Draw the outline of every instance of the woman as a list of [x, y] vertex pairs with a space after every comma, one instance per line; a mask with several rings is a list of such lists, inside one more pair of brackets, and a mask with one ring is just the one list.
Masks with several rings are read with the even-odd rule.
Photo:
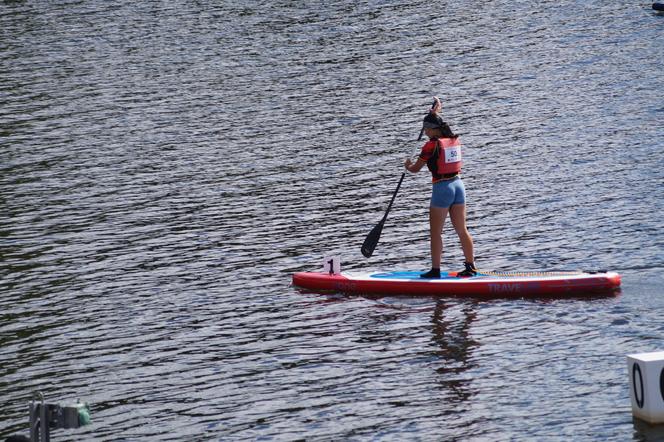
[[440, 101], [436, 98], [436, 104], [423, 121], [423, 132], [430, 138], [423, 148], [415, 164], [409, 158], [404, 162], [405, 167], [409, 172], [416, 173], [426, 164], [432, 174], [433, 187], [429, 213], [432, 268], [429, 272], [419, 275], [423, 278], [440, 278], [440, 265], [443, 248], [442, 237], [443, 226], [446, 218], [449, 213], [453, 226], [460, 240], [465, 259], [464, 265], [465, 269], [456, 275], [462, 277], [468, 277], [473, 276], [477, 273], [474, 262], [473, 240], [466, 227], [465, 189], [459, 174], [461, 170], [461, 145], [458, 138], [438, 113], [440, 106]]

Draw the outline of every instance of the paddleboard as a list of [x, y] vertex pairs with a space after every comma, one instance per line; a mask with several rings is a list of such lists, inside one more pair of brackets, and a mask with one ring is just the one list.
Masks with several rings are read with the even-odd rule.
[[421, 271], [393, 271], [368, 273], [344, 272], [338, 274], [317, 272], [299, 272], [292, 275], [293, 285], [315, 291], [328, 291], [360, 294], [401, 295], [464, 296], [490, 298], [517, 297], [557, 297], [594, 295], [616, 291], [620, 287], [621, 279], [620, 275], [614, 272], [482, 272], [472, 277], [458, 277], [456, 272], [441, 272], [441, 279], [426, 279], [420, 278]]

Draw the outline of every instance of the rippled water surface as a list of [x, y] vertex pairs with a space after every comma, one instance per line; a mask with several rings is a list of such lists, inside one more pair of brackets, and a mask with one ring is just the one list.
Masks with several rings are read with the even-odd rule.
[[[237, 439], [514, 440], [656, 440], [655, 430], [631, 420], [625, 354], [664, 349], [664, 220], [664, 76], [664, 19], [643, 2], [517, 1], [465, 2], [151, 1], [0, 1], [0, 387], [0, 436], [27, 432], [27, 403], [35, 390], [52, 402], [89, 401], [94, 423], [82, 429], [53, 432], [54, 440], [233, 440]], [[340, 254], [345, 269], [427, 269], [429, 177], [425, 174], [407, 175], [373, 258], [366, 260], [358, 250], [365, 236], [382, 215], [402, 171], [402, 160], [417, 151], [421, 119], [433, 94], [442, 96], [444, 115], [463, 139], [469, 222], [480, 268], [497, 270], [607, 268], [623, 274], [623, 289], [617, 296], [571, 300], [489, 300], [327, 295], [303, 292], [289, 285], [292, 272], [318, 269], [325, 254]], [[464, 257], [448, 225], [444, 266], [457, 270]]]

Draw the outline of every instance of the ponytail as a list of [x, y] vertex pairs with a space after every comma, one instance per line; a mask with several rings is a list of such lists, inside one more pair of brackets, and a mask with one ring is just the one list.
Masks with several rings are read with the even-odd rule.
[[453, 133], [453, 132], [449, 126], [446, 122], [442, 122], [440, 126], [440, 130], [443, 138], [449, 138], [454, 139], [458, 138], [458, 135]]

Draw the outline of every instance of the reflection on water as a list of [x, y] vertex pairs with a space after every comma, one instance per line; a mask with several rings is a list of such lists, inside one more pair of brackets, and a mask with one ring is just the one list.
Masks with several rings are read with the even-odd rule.
[[473, 302], [460, 306], [443, 300], [436, 302], [432, 322], [433, 341], [439, 349], [435, 354], [440, 360], [441, 366], [435, 370], [439, 375], [437, 382], [441, 387], [450, 391], [453, 396], [450, 400], [456, 402], [464, 402], [470, 400], [473, 394], [471, 386], [472, 377], [468, 376], [465, 372], [475, 367], [472, 358], [472, 352], [480, 344], [473, 339], [470, 332], [472, 324], [477, 316]]
[[664, 425], [656, 425], [650, 424], [635, 417], [633, 417], [634, 436], [634, 440], [646, 442], [655, 442], [664, 440]]

